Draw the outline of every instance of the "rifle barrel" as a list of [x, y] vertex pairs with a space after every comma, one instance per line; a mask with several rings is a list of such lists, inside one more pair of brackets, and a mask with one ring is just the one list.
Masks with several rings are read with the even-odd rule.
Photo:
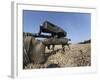
[[32, 34], [34, 33], [27, 33], [29, 32], [25, 33], [24, 34], [24, 35], [29, 36], [37, 37], [42, 38], [51, 38], [53, 36], [47, 35], [42, 35], [42, 34], [40, 35], [37, 33]]

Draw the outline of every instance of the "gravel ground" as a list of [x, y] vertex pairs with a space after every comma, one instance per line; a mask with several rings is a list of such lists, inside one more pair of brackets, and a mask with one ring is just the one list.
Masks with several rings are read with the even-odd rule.
[[55, 46], [55, 50], [54, 51], [50, 50], [49, 51], [46, 47], [46, 51], [45, 54], [47, 59], [45, 63], [43, 64], [33, 64], [31, 63], [26, 66], [25, 65], [25, 69], [33, 69], [48, 68], [53, 68], [60, 67], [58, 68], [63, 67], [70, 67], [85, 66], [91, 66], [91, 46], [88, 42], [88, 44], [72, 44], [71, 43], [70, 48], [69, 50], [67, 46], [65, 46], [65, 52], [63, 51], [61, 45], [57, 46]]

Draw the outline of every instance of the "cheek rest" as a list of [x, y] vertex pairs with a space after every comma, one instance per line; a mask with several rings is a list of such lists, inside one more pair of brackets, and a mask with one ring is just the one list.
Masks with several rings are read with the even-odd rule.
[[30, 47], [32, 44], [32, 38], [33, 37], [29, 36], [25, 38], [24, 40], [24, 44], [27, 54], [29, 51]]
[[27, 65], [29, 62], [30, 64], [29, 56], [28, 55], [30, 47], [30, 45], [32, 41], [32, 37], [28, 36], [27, 37], [23, 37], [23, 66], [24, 68], [26, 64]]
[[30, 62], [35, 63], [43, 63], [45, 60], [45, 54], [44, 56], [45, 50], [45, 46], [41, 41], [34, 38], [35, 37], [27, 36], [24, 40], [24, 44], [27, 54], [28, 57]]

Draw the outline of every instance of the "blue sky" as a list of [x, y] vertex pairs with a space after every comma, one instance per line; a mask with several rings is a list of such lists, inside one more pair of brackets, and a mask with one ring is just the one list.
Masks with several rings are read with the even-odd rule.
[[40, 23], [41, 24], [46, 20], [52, 22], [52, 23], [57, 25], [64, 29], [67, 33], [67, 37], [71, 39], [72, 40], [71, 42], [75, 43], [86, 40], [91, 38], [91, 14], [89, 13], [83, 13], [67, 12], [56, 12], [40, 11], [35, 11], [27, 10], [23, 10], [23, 30], [24, 32], [28, 32], [37, 33], [39, 30]]

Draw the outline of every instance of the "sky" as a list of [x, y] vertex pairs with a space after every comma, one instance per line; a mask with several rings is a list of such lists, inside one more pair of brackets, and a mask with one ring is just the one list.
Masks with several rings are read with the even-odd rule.
[[45, 21], [47, 20], [48, 21], [52, 23], [57, 25], [63, 29], [67, 32], [67, 36], [66, 37], [70, 38], [72, 43], [75, 43], [90, 39], [91, 39], [91, 14], [89, 13], [81, 13], [77, 12], [79, 13], [73, 12], [58, 12], [42, 11], [37, 11], [27, 10], [23, 10], [23, 31], [25, 32], [38, 33], [39, 31], [40, 24], [41, 24]]

